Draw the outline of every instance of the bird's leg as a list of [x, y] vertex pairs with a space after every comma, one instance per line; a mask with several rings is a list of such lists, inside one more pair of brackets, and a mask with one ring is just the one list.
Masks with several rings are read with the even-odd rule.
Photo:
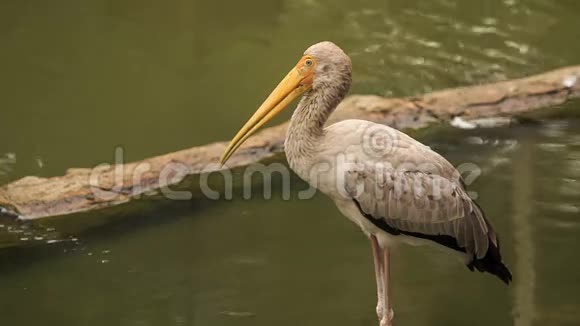
[[378, 317], [379, 323], [384, 317], [383, 311], [384, 301], [384, 292], [383, 294], [384, 286], [384, 279], [383, 281], [384, 274], [383, 270], [384, 265], [382, 261], [382, 255], [380, 247], [377, 239], [373, 234], [370, 237], [373, 259], [375, 272], [377, 291], [377, 301], [376, 312]]
[[392, 326], [392, 320], [394, 316], [394, 313], [391, 307], [390, 294], [390, 254], [389, 249], [386, 247], [382, 249], [383, 253], [382, 257], [383, 269], [382, 267], [383, 277], [382, 276], [383, 284], [383, 290], [382, 292], [384, 296], [383, 301], [383, 317], [379, 324], [382, 326]]

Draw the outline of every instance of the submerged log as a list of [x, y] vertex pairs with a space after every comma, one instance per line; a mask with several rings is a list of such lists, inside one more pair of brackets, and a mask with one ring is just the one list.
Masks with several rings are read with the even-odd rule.
[[[251, 138], [238, 150], [225, 167], [220, 167], [217, 162], [227, 143], [219, 142], [175, 152], [131, 163], [119, 165], [99, 166], [92, 169], [69, 169], [64, 176], [45, 178], [30, 176], [0, 187], [0, 213], [26, 219], [37, 219], [101, 209], [126, 203], [143, 195], [159, 192], [163, 188], [181, 183], [188, 176], [214, 172], [229, 168], [241, 167], [273, 157], [283, 151], [283, 143], [288, 123], [265, 129]], [[512, 117], [561, 104], [571, 99], [580, 97], [580, 66], [573, 66], [525, 78], [488, 84], [439, 91], [415, 97], [392, 99], [369, 95], [353, 95], [344, 100], [331, 118], [330, 123], [351, 118], [368, 120], [405, 130], [425, 128], [431, 124], [456, 121], [472, 126], [469, 122], [478, 119], [494, 117]]]

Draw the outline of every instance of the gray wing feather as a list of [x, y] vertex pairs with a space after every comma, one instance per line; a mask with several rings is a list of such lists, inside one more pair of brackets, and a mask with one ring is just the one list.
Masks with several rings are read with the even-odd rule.
[[397, 230], [433, 236], [446, 235], [454, 238], [458, 246], [477, 258], [483, 258], [486, 254], [490, 241], [497, 245], [494, 233], [480, 208], [471, 200], [463, 187], [456, 170], [444, 159], [424, 146], [415, 148], [413, 152], [405, 151], [402, 156], [397, 154], [398, 159], [408, 159], [420, 157], [429, 162], [435, 162], [439, 171], [423, 171], [420, 164], [410, 164], [397, 168], [397, 164], [379, 165], [371, 166], [367, 164], [357, 165], [358, 169], [349, 169], [345, 178], [345, 188], [348, 194], [357, 201], [362, 211], [373, 218], [382, 220], [389, 226]]

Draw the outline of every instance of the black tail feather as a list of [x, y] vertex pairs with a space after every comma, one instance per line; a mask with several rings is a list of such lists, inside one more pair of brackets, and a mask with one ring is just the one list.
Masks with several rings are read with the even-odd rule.
[[[479, 259], [475, 256], [472, 261], [466, 265], [472, 271], [476, 269], [481, 272], [487, 272], [496, 276], [509, 286], [512, 279], [512, 275], [507, 266], [503, 263], [499, 249], [499, 242], [492, 227], [484, 216], [488, 229], [489, 246], [485, 256]], [[387, 233], [395, 236], [400, 235], [404, 235], [422, 239], [430, 240], [449, 248], [466, 254], [465, 248], [459, 246], [456, 238], [448, 235], [432, 235], [400, 230], [388, 225], [384, 219], [378, 219], [364, 212], [358, 201], [354, 198], [353, 200], [361, 214], [365, 217], [377, 227]], [[473, 202], [479, 207], [479, 211], [483, 216], [483, 212], [477, 203]]]
[[512, 275], [510, 271], [506, 265], [502, 261], [500, 252], [498, 246], [496, 246], [490, 241], [488, 250], [485, 256], [481, 259], [475, 258], [466, 266], [473, 272], [474, 268], [481, 272], [487, 272], [496, 276], [500, 279], [506, 284], [509, 285], [512, 280]]

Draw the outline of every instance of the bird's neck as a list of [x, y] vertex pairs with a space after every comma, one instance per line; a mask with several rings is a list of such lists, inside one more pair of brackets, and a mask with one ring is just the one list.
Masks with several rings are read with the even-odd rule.
[[328, 119], [334, 108], [324, 107], [320, 95], [313, 92], [310, 92], [303, 97], [295, 110], [290, 123], [286, 138], [286, 145], [291, 147], [286, 150], [304, 152], [312, 149], [318, 139], [324, 134], [324, 125]]
[[329, 117], [345, 96], [350, 85], [350, 81], [345, 87], [336, 88], [330, 87], [322, 87], [318, 90], [312, 90], [304, 95], [293, 114], [287, 134], [285, 144], [285, 151], [289, 162], [292, 167], [304, 160], [311, 160], [320, 149], [318, 148], [322, 142], [324, 135], [324, 127]]

